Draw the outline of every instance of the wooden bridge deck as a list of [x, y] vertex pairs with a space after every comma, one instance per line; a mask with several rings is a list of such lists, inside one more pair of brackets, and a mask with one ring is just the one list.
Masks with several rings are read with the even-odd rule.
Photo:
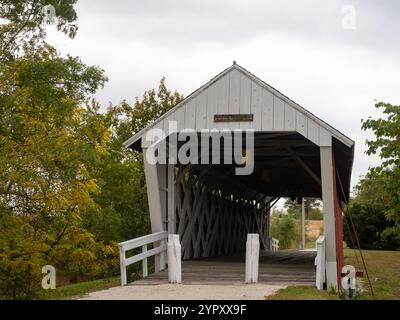
[[[316, 255], [316, 251], [295, 251], [285, 250], [274, 252], [260, 252], [259, 277], [259, 283], [282, 285], [296, 285], [315, 286], [315, 269], [314, 262]], [[230, 256], [228, 257], [222, 257], [194, 260], [182, 261], [182, 278], [183, 284], [231, 284], [244, 283], [245, 273], [245, 261], [243, 256]], [[146, 278], [131, 283], [131, 285], [152, 285], [168, 283], [167, 271], [165, 270], [158, 273], [151, 274]]]

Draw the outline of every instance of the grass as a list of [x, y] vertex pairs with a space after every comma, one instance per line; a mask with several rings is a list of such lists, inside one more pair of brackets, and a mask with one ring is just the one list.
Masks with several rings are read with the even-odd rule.
[[[375, 299], [383, 300], [392, 299], [400, 300], [400, 251], [377, 251], [363, 250], [363, 254], [369, 275], [375, 295]], [[347, 249], [345, 251], [345, 263], [350, 264], [355, 266], [357, 270], [363, 270], [362, 264], [359, 253], [357, 251], [357, 258], [356, 258], [353, 250]], [[364, 271], [364, 276], [362, 281], [364, 292], [360, 294], [359, 299], [372, 299], [372, 296], [370, 292], [365, 270]]]
[[[382, 300], [400, 300], [400, 251], [383, 251], [363, 250], [363, 254], [365, 261], [375, 294], [375, 299]], [[291, 286], [280, 290], [274, 295], [267, 298], [273, 300], [338, 300], [338, 294], [330, 293], [326, 291], [320, 291], [314, 288], [298, 286]], [[357, 299], [372, 299], [367, 280], [365, 271], [362, 265], [359, 253], [351, 249], [344, 249], [344, 260], [345, 264], [354, 265], [357, 271], [364, 270], [364, 276], [361, 281], [362, 281], [363, 292], [357, 296]]]
[[312, 287], [300, 286], [290, 286], [280, 290], [275, 294], [266, 298], [266, 299], [271, 300], [338, 300], [339, 298], [337, 294], [328, 293], [327, 291], [319, 291]]
[[43, 290], [40, 298], [47, 300], [56, 300], [77, 299], [82, 297], [91, 292], [96, 291], [107, 289], [113, 287], [120, 285], [120, 277], [113, 277], [110, 278], [88, 281], [70, 285], [60, 286], [53, 290]]

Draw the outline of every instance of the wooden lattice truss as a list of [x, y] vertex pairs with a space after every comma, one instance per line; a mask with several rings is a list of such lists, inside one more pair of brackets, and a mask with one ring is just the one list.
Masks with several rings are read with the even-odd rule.
[[175, 188], [175, 214], [176, 228], [181, 240], [183, 259], [192, 259], [238, 253], [245, 249], [247, 233], [256, 233], [260, 234], [261, 247], [266, 250], [270, 250], [269, 237], [269, 215], [272, 204], [277, 200], [269, 197], [263, 197], [259, 200], [254, 200], [245, 199], [221, 189], [208, 185], [201, 176], [195, 175], [186, 167], [180, 166], [176, 173]]

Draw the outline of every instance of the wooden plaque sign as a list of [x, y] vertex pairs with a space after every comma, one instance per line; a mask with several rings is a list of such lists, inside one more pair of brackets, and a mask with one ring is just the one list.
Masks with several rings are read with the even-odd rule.
[[254, 115], [252, 114], [215, 114], [214, 117], [214, 122], [252, 122], [254, 118]]

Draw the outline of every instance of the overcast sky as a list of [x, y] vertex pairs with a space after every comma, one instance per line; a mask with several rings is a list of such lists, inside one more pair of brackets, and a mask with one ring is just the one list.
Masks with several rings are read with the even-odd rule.
[[110, 80], [105, 88], [96, 94], [96, 98], [105, 106], [110, 102], [115, 104], [124, 99], [131, 103], [146, 90], [156, 87], [160, 79], [165, 75], [168, 88], [178, 91], [186, 96], [231, 64], [233, 60], [357, 142], [352, 184], [354, 185], [369, 166], [379, 163], [377, 159], [364, 155], [366, 138], [372, 136], [360, 130], [360, 119], [379, 114], [373, 106], [375, 99], [400, 105], [400, 1], [394, 0], [373, 1], [361, 0], [357, 1], [285, 0], [274, 1], [258, 0], [235, 1], [199, 0], [148, 0], [144, 1], [120, 0], [79, 0], [77, 7], [79, 30], [75, 39], [71, 40], [50, 30], [47, 40], [63, 53], [81, 57], [85, 64], [102, 66]]

